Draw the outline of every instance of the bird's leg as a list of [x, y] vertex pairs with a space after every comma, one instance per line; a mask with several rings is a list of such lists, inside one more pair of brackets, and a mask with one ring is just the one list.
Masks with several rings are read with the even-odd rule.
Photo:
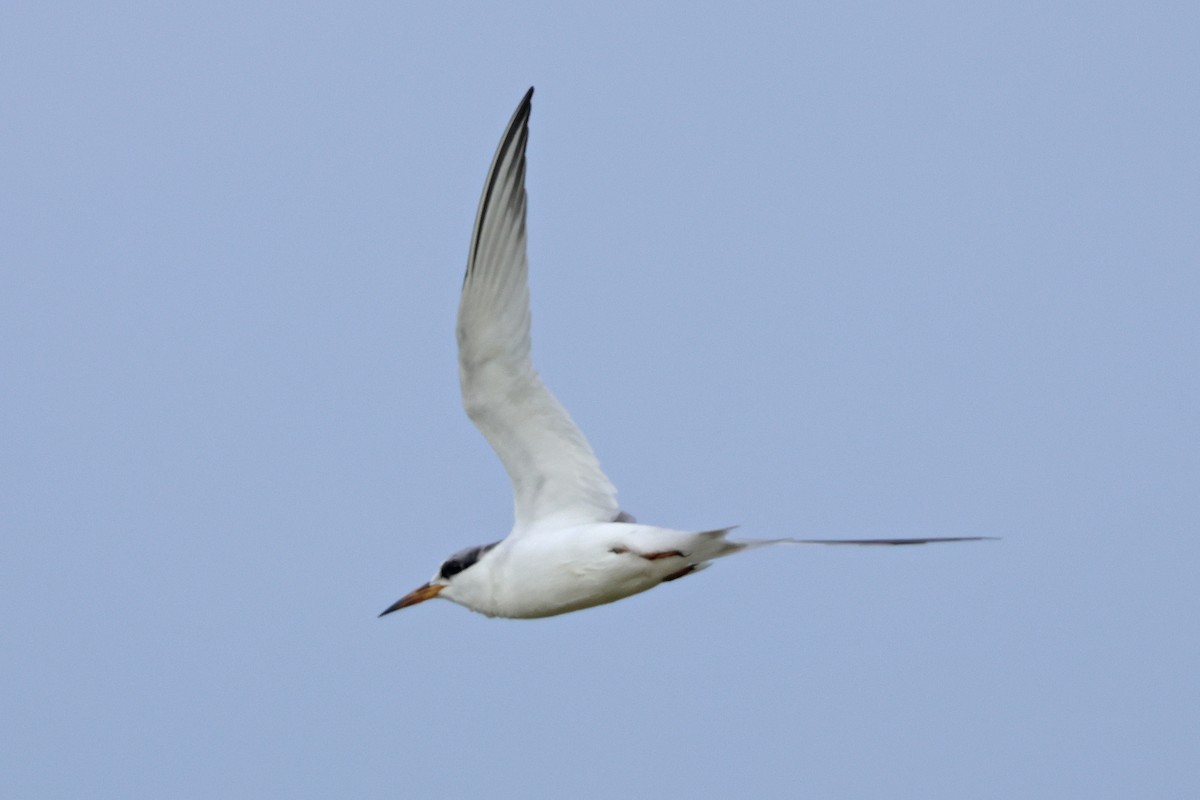
[[[647, 560], [657, 560], [672, 557], [686, 557], [686, 554], [677, 550], [663, 551], [648, 553], [635, 552], [636, 555]], [[629, 548], [622, 546], [611, 547], [610, 553], [619, 554], [624, 554], [633, 552]]]
[[673, 557], [685, 557], [686, 554], [677, 550], [672, 550], [670, 551], [665, 551], [649, 553], [639, 553], [638, 555], [647, 560], [655, 560]]

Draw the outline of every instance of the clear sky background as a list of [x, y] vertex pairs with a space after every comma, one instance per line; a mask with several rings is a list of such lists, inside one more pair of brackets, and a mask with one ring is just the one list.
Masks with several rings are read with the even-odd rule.
[[[1194, 3], [782, 3], [206, 4], [12, 2], [0, 14], [0, 604], [0, 795], [16, 798], [644, 797], [1189, 798], [1200, 796], [1200, 13]], [[504, 122], [531, 83], [530, 223], [535, 362], [588, 435], [629, 510], [645, 522], [701, 529], [740, 523], [746, 536], [1002, 536], [1001, 542], [905, 549], [780, 548], [737, 556], [700, 575], [613, 605], [543, 621], [495, 621], [437, 602], [377, 620], [377, 612], [428, 578], [448, 553], [507, 533], [512, 503], [504, 471], [459, 407], [452, 324], [479, 190]]]

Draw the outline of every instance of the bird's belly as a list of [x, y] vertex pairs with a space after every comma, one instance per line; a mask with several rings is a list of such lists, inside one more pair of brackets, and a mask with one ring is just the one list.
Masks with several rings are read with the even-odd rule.
[[509, 590], [497, 594], [497, 616], [516, 618], [537, 618], [557, 615], [609, 603], [650, 589], [662, 582], [664, 566], [630, 555], [605, 552], [596, 561], [568, 561], [553, 568], [528, 570], [520, 577], [522, 570], [513, 569], [514, 580], [506, 581]]
[[617, 586], [609, 585], [588, 591], [578, 586], [573, 592], [558, 594], [553, 596], [541, 594], [523, 598], [515, 602], [502, 604], [495, 616], [530, 619], [554, 616], [610, 603], [650, 589], [657, 585], [659, 580], [636, 583], [628, 583]]

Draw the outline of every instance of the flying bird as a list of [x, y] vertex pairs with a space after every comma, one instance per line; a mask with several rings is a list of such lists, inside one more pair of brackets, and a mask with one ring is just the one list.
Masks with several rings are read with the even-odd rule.
[[809, 539], [734, 540], [728, 537], [732, 527], [692, 532], [638, 523], [618, 505], [617, 494], [580, 429], [541, 380], [532, 363], [526, 241], [526, 149], [533, 91], [530, 87], [511, 117], [492, 160], [477, 211], [456, 324], [461, 389], [465, 410], [498, 455], [512, 481], [516, 514], [510, 535], [497, 542], [466, 548], [449, 557], [430, 580], [388, 607], [380, 616], [435, 598], [443, 598], [490, 617], [542, 618], [609, 603], [698, 572], [716, 559], [756, 547], [777, 544], [902, 545], [978, 540], [982, 537], [823, 540]]

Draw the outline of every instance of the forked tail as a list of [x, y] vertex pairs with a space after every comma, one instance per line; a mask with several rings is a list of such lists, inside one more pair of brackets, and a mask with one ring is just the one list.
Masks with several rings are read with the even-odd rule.
[[978, 536], [950, 537], [884, 538], [858, 539], [809, 539], [791, 538], [728, 540], [723, 537], [734, 528], [727, 528], [718, 530], [704, 532], [701, 536], [709, 536], [720, 539], [728, 547], [719, 554], [724, 555], [744, 549], [780, 544], [817, 545], [892, 546], [917, 545], [936, 543], [998, 540], [1000, 537]]
[[999, 537], [979, 536], [971, 536], [969, 537], [941, 537], [907, 538], [857, 539], [800, 539], [788, 538], [772, 540], [767, 543], [813, 544], [824, 545], [858, 545], [862, 546], [881, 545], [897, 546], [902, 545], [917, 545], [933, 543], [979, 541], [999, 540]]

